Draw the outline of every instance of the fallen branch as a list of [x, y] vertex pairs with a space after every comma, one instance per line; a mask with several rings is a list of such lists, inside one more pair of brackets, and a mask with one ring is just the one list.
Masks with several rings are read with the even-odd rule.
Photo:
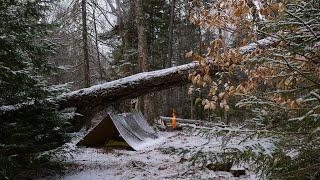
[[[188, 119], [176, 118], [176, 121], [182, 123], [189, 123], [191, 124], [198, 123], [202, 124], [200, 123], [205, 123], [209, 121], [196, 120], [190, 119]], [[168, 117], [160, 116], [160, 119], [166, 122], [171, 122], [172, 117]]]

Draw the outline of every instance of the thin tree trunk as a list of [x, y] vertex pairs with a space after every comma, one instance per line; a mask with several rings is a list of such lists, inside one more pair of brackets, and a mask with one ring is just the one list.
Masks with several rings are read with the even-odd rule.
[[97, 54], [98, 67], [99, 77], [101, 81], [103, 80], [104, 76], [103, 69], [101, 63], [99, 48], [98, 43], [98, 35], [96, 22], [95, 9], [93, 9], [93, 22], [95, 34], [95, 43]]
[[[176, 65], [174, 60], [173, 59], [173, 32], [174, 18], [175, 0], [171, 0], [171, 8], [170, 17], [169, 34], [169, 38], [168, 51], [167, 62], [166, 67], [171, 67]], [[177, 98], [172, 98], [173, 94], [175, 94], [175, 90], [173, 89], [168, 89], [166, 95], [166, 112], [168, 113], [172, 111], [172, 108], [177, 108], [173, 106], [176, 103], [172, 102]]]
[[[81, 4], [82, 6], [82, 29], [83, 47], [84, 65], [84, 75], [85, 87], [90, 87], [90, 73], [89, 58], [88, 41], [87, 23], [87, 19], [86, 4], [86, 0], [82, 0]], [[86, 129], [89, 129], [91, 126], [91, 118], [87, 118], [86, 121]]]
[[147, 47], [146, 30], [144, 22], [143, 6], [142, 2], [144, 2], [141, 0], [135, 0], [136, 16], [136, 23], [138, 34], [138, 61], [139, 69], [141, 72], [145, 72], [148, 71], [148, 60]]
[[191, 94], [190, 97], [190, 103], [191, 101], [190, 106], [190, 113], [191, 119], [194, 119], [194, 108], [193, 104], [194, 106], [194, 102]]
[[86, 4], [86, 0], [82, 0], [82, 4], [81, 2], [82, 8], [82, 32], [83, 46], [84, 64], [84, 75], [85, 87], [90, 87], [90, 74], [89, 57], [88, 40], [87, 23], [87, 19]]
[[169, 41], [168, 58], [168, 67], [174, 66], [176, 65], [174, 60], [172, 59], [173, 55], [173, 34], [174, 18], [175, 15], [174, 14], [175, 4], [176, 0], [171, 0], [171, 10], [170, 17], [169, 34]]
[[[140, 72], [145, 72], [149, 70], [148, 58], [147, 49], [148, 51], [146, 32], [146, 28], [144, 23], [144, 19], [143, 0], [135, 0], [136, 23], [138, 34], [138, 64]], [[153, 124], [153, 106], [152, 99], [151, 95], [145, 95], [143, 98], [143, 108], [144, 114], [149, 123]]]
[[[121, 38], [122, 42], [124, 46], [125, 47], [127, 46], [124, 36], [125, 35], [124, 30], [124, 19], [121, 9], [120, 5], [120, 1], [118, 0], [115, 1], [116, 4], [116, 8], [113, 8], [115, 12], [116, 11], [117, 18], [117, 22], [119, 30], [118, 31]], [[124, 48], [122, 52], [123, 53], [125, 53], [125, 48]]]

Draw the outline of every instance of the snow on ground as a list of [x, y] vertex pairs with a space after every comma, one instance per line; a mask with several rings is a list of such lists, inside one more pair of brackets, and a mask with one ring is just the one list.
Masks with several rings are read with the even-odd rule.
[[88, 180], [111, 179], [113, 180], [128, 179], [144, 180], [163, 179], [255, 179], [255, 175], [251, 173], [240, 177], [234, 177], [230, 172], [217, 172], [207, 169], [201, 169], [194, 166], [189, 166], [190, 162], [176, 155], [171, 155], [162, 153], [159, 148], [172, 147], [179, 148], [205, 146], [212, 148], [218, 147], [218, 144], [222, 142], [218, 139], [213, 139], [209, 142], [204, 138], [187, 134], [181, 131], [174, 132], [160, 132], [161, 141], [146, 149], [138, 151], [134, 151], [117, 149], [108, 150], [104, 149], [88, 148], [79, 148], [74, 145], [75, 143], [68, 144], [70, 149], [75, 148], [72, 154], [73, 158], [69, 158], [70, 165], [68, 165], [67, 170], [62, 175], [58, 175], [54, 177], [46, 177], [42, 179]]

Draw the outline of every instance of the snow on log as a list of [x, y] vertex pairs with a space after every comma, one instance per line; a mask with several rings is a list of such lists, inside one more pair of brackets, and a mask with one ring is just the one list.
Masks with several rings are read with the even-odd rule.
[[124, 99], [134, 98], [148, 93], [165, 89], [172, 87], [186, 84], [189, 82], [188, 77], [189, 71], [193, 69], [197, 66], [197, 63], [193, 62], [192, 63], [170, 68], [155, 71], [139, 73], [134, 75], [113, 81], [101, 84], [64, 94], [59, 97], [59, 105], [61, 109], [69, 107], [77, 107], [77, 108], [85, 106], [85, 107], [92, 106], [92, 108], [99, 106], [105, 106], [116, 101]]
[[239, 50], [240, 54], [244, 55], [250, 53], [259, 48], [260, 49], [264, 49], [268, 47], [276, 44], [280, 42], [280, 39], [275, 37], [266, 37], [266, 38], [259, 40], [256, 42], [251, 43], [245, 46], [239, 48]]

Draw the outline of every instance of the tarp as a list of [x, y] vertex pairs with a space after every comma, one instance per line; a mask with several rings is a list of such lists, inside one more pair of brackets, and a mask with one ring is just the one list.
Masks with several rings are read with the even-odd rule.
[[108, 113], [107, 117], [105, 118], [92, 129], [88, 133], [77, 145], [82, 145], [92, 147], [98, 146], [102, 146], [111, 139], [117, 138], [120, 135], [133, 149], [138, 150], [144, 149], [146, 147], [151, 144], [153, 144], [152, 141], [155, 141], [158, 137], [157, 133], [153, 130], [145, 120], [143, 116], [140, 112], [135, 112], [131, 113], [117, 114], [112, 113]]

